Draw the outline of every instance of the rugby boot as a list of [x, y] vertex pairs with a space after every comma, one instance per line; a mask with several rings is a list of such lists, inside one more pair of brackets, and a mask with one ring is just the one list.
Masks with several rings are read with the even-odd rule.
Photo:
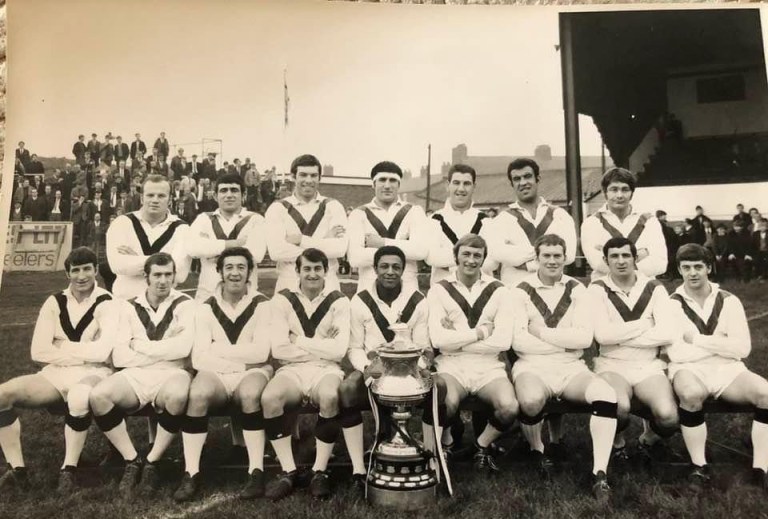
[[608, 483], [607, 476], [604, 471], [598, 471], [598, 473], [592, 476], [592, 494], [599, 503], [603, 504], [608, 503], [610, 499], [611, 489]]
[[297, 471], [293, 470], [294, 471], [281, 473], [276, 480], [269, 485], [266, 491], [266, 496], [273, 501], [279, 501], [289, 496], [293, 491], [296, 485]]
[[540, 452], [536, 450], [531, 450], [531, 458], [534, 465], [543, 478], [548, 481], [552, 480], [555, 472], [555, 462], [545, 453]]
[[708, 465], [701, 466], [693, 465], [692, 463], [690, 471], [687, 477], [689, 484], [689, 488], [694, 491], [700, 492], [706, 489], [711, 483], [711, 475]]
[[761, 487], [764, 491], [768, 491], [768, 474], [764, 470], [757, 468], [751, 468], [751, 482], [755, 485]]
[[489, 447], [481, 447], [477, 444], [476, 448], [476, 452], [474, 456], [474, 467], [475, 471], [488, 474], [498, 472], [499, 469]]
[[141, 476], [143, 465], [143, 461], [138, 455], [134, 460], [125, 462], [126, 464], [123, 475], [118, 487], [120, 494], [124, 497], [130, 497]]
[[239, 493], [239, 498], [245, 500], [249, 500], [263, 497], [265, 493], [265, 479], [264, 472], [259, 469], [255, 469], [248, 475], [248, 479], [245, 485]]
[[185, 472], [180, 485], [173, 495], [173, 499], [177, 502], [185, 502], [193, 500], [197, 497], [201, 484], [200, 477], [200, 472], [192, 476], [187, 472]]
[[310, 493], [313, 498], [322, 499], [328, 498], [331, 494], [331, 483], [329, 473], [326, 471], [313, 471], [313, 475], [310, 484]]
[[124, 466], [125, 460], [116, 448], [110, 443], [108, 447], [108, 450], [99, 461], [99, 466], [104, 467], [113, 467]]
[[150, 496], [156, 492], [159, 487], [160, 479], [158, 468], [156, 463], [146, 462], [143, 467], [138, 489], [140, 494], [144, 496]]
[[561, 463], [566, 461], [568, 457], [568, 451], [563, 441], [559, 442], [552, 442], [548, 445], [547, 449], [547, 453], [550, 458], [556, 463]]
[[76, 472], [76, 467], [69, 465], [60, 470], [56, 492], [63, 496], [69, 495], [77, 491], [78, 487], [75, 474]]
[[24, 491], [28, 490], [30, 486], [28, 469], [25, 467], [20, 467], [14, 468], [9, 464], [6, 470], [0, 478], [0, 493], [13, 489]]
[[367, 478], [367, 474], [360, 474], [356, 473], [352, 475], [352, 480], [353, 486], [356, 490], [360, 491], [364, 491], [366, 486]]

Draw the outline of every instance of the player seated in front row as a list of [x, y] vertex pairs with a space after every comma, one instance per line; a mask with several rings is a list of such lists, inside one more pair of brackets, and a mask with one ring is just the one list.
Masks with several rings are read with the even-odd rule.
[[[429, 311], [428, 324], [431, 343], [441, 352], [435, 359], [436, 369], [435, 382], [441, 395], [445, 390], [445, 403], [446, 423], [450, 423], [457, 414], [461, 401], [472, 394], [493, 408], [493, 414], [484, 430], [477, 438], [477, 451], [475, 455], [475, 468], [482, 472], [499, 470], [489, 447], [513, 422], [518, 413], [518, 405], [513, 386], [508, 377], [505, 362], [500, 359], [500, 355], [510, 349], [513, 337], [514, 323], [513, 307], [510, 292], [499, 282], [480, 271], [487, 254], [487, 246], [484, 239], [474, 234], [466, 234], [454, 245], [454, 254], [457, 265], [456, 271], [433, 286], [427, 295]], [[439, 413], [432, 417], [439, 432], [442, 421]], [[445, 450], [450, 451], [450, 445], [446, 445]]]
[[65, 260], [65, 269], [69, 284], [67, 288], [48, 297], [40, 310], [32, 338], [31, 359], [46, 366], [36, 374], [20, 376], [0, 385], [0, 445], [9, 468], [0, 479], [0, 491], [13, 487], [27, 489], [29, 483], [21, 446], [21, 427], [14, 408], [43, 408], [66, 402], [67, 409], [64, 432], [65, 444], [65, 455], [59, 479], [59, 490], [66, 495], [75, 489], [75, 472], [91, 421], [88, 399], [93, 387], [112, 372], [107, 363], [112, 349], [112, 336], [104, 331], [115, 329], [118, 321], [110, 293], [96, 285], [97, 258], [93, 251], [83, 246], [73, 250]]
[[[194, 303], [191, 298], [173, 289], [176, 270], [174, 259], [168, 253], [155, 253], [146, 259], [144, 271], [147, 287], [145, 293], [132, 299], [116, 301], [116, 311], [119, 315], [119, 326], [112, 337], [114, 341], [112, 357], [114, 367], [123, 369], [99, 383], [91, 392], [90, 403], [96, 423], [127, 463], [119, 487], [122, 494], [128, 497], [141, 477], [143, 494], [148, 494], [155, 490], [159, 481], [156, 464], [179, 431], [184, 414], [191, 376], [185, 368], [195, 334]], [[151, 404], [158, 416], [158, 429], [154, 444], [145, 461], [139, 456], [127, 432], [125, 414], [135, 412]]]
[[734, 404], [749, 404], [755, 407], [752, 431], [754, 481], [768, 491], [768, 380], [747, 369], [742, 360], [748, 356], [751, 349], [750, 334], [743, 306], [737, 297], [721, 289], [708, 279], [712, 269], [712, 257], [707, 248], [697, 244], [687, 244], [680, 248], [675, 256], [678, 268], [684, 282], [671, 297], [674, 308], [674, 316], [679, 328], [679, 335], [673, 344], [666, 349], [670, 360], [669, 376], [680, 402], [679, 412], [682, 435], [692, 463], [689, 480], [696, 487], [701, 488], [711, 481], [705, 454], [707, 429], [702, 408], [705, 400], [710, 397]]
[[[340, 420], [345, 440], [352, 464], [353, 476], [356, 485], [361, 486], [365, 483], [366, 468], [364, 463], [363, 430], [361, 408], [367, 407], [368, 399], [366, 384], [368, 380], [381, 374], [381, 364], [377, 360], [377, 350], [395, 339], [395, 334], [389, 326], [399, 323], [407, 325], [409, 338], [413, 345], [431, 354], [427, 323], [428, 308], [425, 297], [415, 288], [404, 288], [402, 278], [406, 262], [404, 251], [395, 246], [383, 246], [377, 250], [374, 256], [375, 283], [359, 292], [352, 299], [350, 305], [350, 317], [351, 329], [348, 358], [352, 369], [341, 385], [340, 392], [341, 415]], [[425, 358], [419, 365], [427, 369], [429, 360]]]
[[624, 236], [608, 239], [603, 248], [604, 259], [610, 274], [593, 282], [588, 288], [591, 314], [596, 340], [599, 345], [599, 354], [595, 359], [594, 370], [615, 389], [618, 401], [618, 428], [614, 443], [614, 457], [626, 459], [625, 441], [621, 433], [629, 424], [630, 407], [633, 396], [652, 412], [651, 429], [643, 433], [639, 441], [639, 448], [647, 453], [662, 438], [670, 437], [677, 429], [677, 406], [671, 386], [665, 374], [665, 363], [659, 357], [661, 348], [672, 343], [675, 332], [675, 323], [669, 311], [670, 307], [667, 291], [661, 283], [644, 275], [636, 269], [637, 253], [635, 245]]
[[192, 353], [192, 365], [197, 372], [190, 386], [186, 417], [181, 426], [184, 452], [185, 472], [180, 486], [174, 494], [174, 499], [179, 502], [192, 500], [197, 496], [200, 485], [199, 465], [208, 430], [209, 410], [225, 408], [233, 402], [238, 410], [249, 461], [248, 480], [238, 496], [242, 499], [250, 499], [263, 496], [264, 490], [263, 458], [265, 445], [264, 422], [260, 401], [262, 393], [274, 370], [268, 363], [270, 351], [269, 329], [271, 325], [271, 311], [268, 299], [249, 284], [250, 274], [255, 267], [252, 253], [242, 246], [225, 249], [218, 257], [216, 267], [222, 281], [212, 296], [198, 306], [196, 317], [196, 331]]
[[272, 335], [272, 355], [282, 365], [267, 386], [262, 396], [266, 432], [284, 472], [278, 478], [267, 490], [267, 496], [276, 501], [288, 496], [297, 484], [297, 472], [291, 445], [291, 422], [283, 412], [287, 408], [298, 406], [307, 400], [320, 410], [315, 432], [316, 440], [316, 453], [310, 490], [313, 497], [328, 497], [331, 491], [327, 465], [340, 430], [338, 389], [344, 377], [340, 364], [348, 349], [350, 329], [349, 300], [341, 292], [326, 288], [325, 281], [328, 270], [328, 258], [320, 249], [309, 248], [302, 251], [296, 260], [299, 282], [297, 290], [284, 289], [277, 293], [272, 300], [273, 319], [269, 328]]
[[520, 408], [521, 427], [533, 452], [537, 453], [541, 468], [548, 476], [553, 464], [545, 455], [541, 434], [544, 405], [552, 398], [591, 405], [590, 433], [593, 445], [593, 491], [598, 499], [607, 497], [609, 490], [606, 474], [616, 427], [617, 405], [616, 393], [607, 382], [590, 371], [581, 357], [584, 350], [591, 346], [593, 339], [593, 326], [587, 289], [578, 281], [563, 274], [566, 258], [566, 243], [559, 235], [547, 234], [538, 239], [534, 245], [539, 271], [528, 276], [512, 290], [516, 305], [515, 313], [516, 319], [513, 347], [519, 358], [513, 365], [512, 376]]

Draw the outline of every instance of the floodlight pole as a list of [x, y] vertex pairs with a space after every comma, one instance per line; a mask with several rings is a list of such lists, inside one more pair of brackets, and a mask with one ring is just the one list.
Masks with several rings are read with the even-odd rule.
[[428, 159], [426, 177], [427, 177], [426, 196], [425, 208], [425, 212], [428, 212], [430, 208], [431, 188], [431, 143], [428, 146]]

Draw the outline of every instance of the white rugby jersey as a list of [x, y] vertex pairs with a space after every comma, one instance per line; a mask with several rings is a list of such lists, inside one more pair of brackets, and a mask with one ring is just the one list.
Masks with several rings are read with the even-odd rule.
[[242, 208], [239, 212], [228, 219], [224, 217], [218, 209], [210, 213], [203, 213], [198, 215], [190, 227], [189, 235], [186, 244], [187, 252], [190, 256], [201, 260], [201, 270], [195, 299], [202, 302], [214, 294], [221, 277], [216, 271], [216, 264], [218, 257], [225, 249], [225, 241], [242, 238], [246, 240], [244, 247], [248, 249], [253, 256], [255, 265], [250, 277], [251, 286], [256, 290], [257, 284], [257, 270], [256, 266], [263, 258], [266, 251], [266, 240], [264, 218], [260, 215]]
[[670, 311], [669, 295], [661, 283], [645, 276], [641, 273], [637, 273], [637, 281], [628, 294], [619, 289], [610, 276], [593, 281], [587, 289], [590, 299], [590, 315], [594, 326], [595, 338], [599, 345], [599, 356], [620, 360], [643, 361], [650, 361], [658, 357], [660, 348], [671, 344], [676, 334], [674, 321]]
[[409, 204], [399, 200], [386, 209], [378, 205], [374, 199], [369, 203], [355, 209], [349, 214], [349, 261], [351, 266], [359, 269], [358, 291], [372, 285], [377, 278], [372, 264], [377, 248], [365, 246], [365, 234], [376, 234], [384, 238], [385, 245], [395, 245], [405, 253], [406, 263], [402, 278], [404, 286], [410, 288], [417, 288], [418, 261], [426, 259], [429, 248], [429, 233], [431, 228], [428, 223], [423, 209], [419, 206]]
[[[673, 345], [667, 347], [667, 353], [671, 362], [701, 362], [709, 364], [726, 364], [746, 358], [751, 350], [751, 337], [743, 305], [737, 297], [719, 288], [718, 284], [710, 283], [712, 291], [705, 301], [703, 308], [688, 295], [682, 285], [669, 297], [675, 312], [673, 320], [677, 323], [678, 333]], [[683, 334], [687, 331], [692, 331], [696, 333], [692, 344], [684, 341]]]
[[[565, 275], [552, 286], [543, 285], [537, 273], [528, 276], [511, 291], [516, 304], [515, 309], [515, 316], [524, 318], [515, 318], [515, 330], [513, 348], [520, 358], [528, 361], [545, 363], [574, 361], [582, 357], [583, 350], [591, 346], [594, 336], [591, 314], [592, 310], [586, 288], [577, 280]], [[539, 329], [540, 336], [533, 335], [529, 330], [530, 324], [535, 324]]]
[[[164, 252], [172, 254], [176, 268], [176, 283], [183, 283], [188, 275], [191, 259], [187, 256], [184, 244], [189, 226], [176, 216], [169, 213], [165, 220], [153, 227], [144, 219], [140, 210], [117, 217], [110, 225], [106, 234], [106, 244], [107, 258], [111, 269], [116, 275], [113, 292], [115, 299], [127, 299], [139, 296], [145, 291], [146, 287], [143, 270], [144, 264], [148, 257], [157, 252]], [[127, 246], [137, 253], [136, 255], [124, 254], [117, 250], [122, 246]]]
[[[470, 289], [458, 281], [455, 273], [431, 287], [427, 297], [429, 310], [428, 324], [430, 337], [433, 347], [440, 350], [441, 355], [461, 356], [471, 362], [472, 358], [481, 358], [496, 357], [511, 347], [514, 331], [514, 309], [509, 290], [500, 282], [483, 273]], [[494, 326], [493, 334], [482, 340], [477, 340], [476, 327], [489, 322]], [[445, 328], [442, 321], [447, 318], [451, 322], [454, 329]]]
[[185, 368], [195, 337], [195, 327], [196, 305], [190, 297], [173, 289], [169, 295], [160, 304], [157, 309], [153, 309], [146, 298], [146, 292], [140, 296], [126, 301], [117, 301], [116, 305], [120, 315], [120, 325], [116, 334], [113, 355], [113, 364], [118, 368], [137, 367], [166, 368]]
[[96, 285], [91, 294], [79, 304], [69, 288], [48, 297], [41, 308], [36, 322], [31, 345], [31, 357], [34, 362], [63, 366], [72, 366], [88, 364], [105, 365], [108, 361], [113, 345], [112, 331], [117, 329], [119, 322], [119, 313], [115, 311], [114, 302], [110, 293]]
[[[274, 358], [284, 364], [317, 361], [327, 361], [340, 363], [348, 350], [350, 335], [350, 318], [349, 299], [338, 291], [326, 288], [315, 298], [311, 301], [300, 291], [292, 291], [285, 289], [275, 294], [272, 300], [272, 308], [273, 318], [269, 328], [272, 338], [272, 353]], [[331, 328], [335, 328], [339, 331], [334, 338], [329, 336]]]
[[429, 236], [431, 240], [426, 261], [432, 268], [430, 282], [431, 286], [448, 276], [450, 272], [455, 270], [456, 264], [453, 252], [453, 248], [458, 239], [469, 233], [483, 235], [483, 231], [491, 220], [481, 211], [471, 207], [462, 212], [456, 210], [451, 207], [450, 202], [446, 202], [445, 206], [433, 214], [428, 220], [430, 227]]
[[664, 273], [667, 268], [667, 249], [661, 226], [658, 220], [653, 216], [636, 212], [630, 208], [630, 214], [622, 221], [604, 205], [598, 211], [584, 220], [581, 227], [581, 243], [584, 254], [592, 270], [592, 280], [608, 275], [609, 271], [608, 267], [603, 258], [603, 246], [612, 237], [624, 236], [633, 242], [638, 250], [645, 248], [648, 252], [648, 256], [637, 262], [637, 270], [648, 277], [654, 277]]
[[[306, 204], [294, 195], [276, 201], [270, 205], [266, 213], [266, 226], [267, 248], [271, 259], [277, 262], [278, 279], [275, 289], [276, 293], [283, 289], [298, 290], [298, 276], [295, 269], [295, 261], [304, 249], [316, 248], [324, 252], [329, 260], [329, 267], [326, 277], [326, 286], [335, 289], [340, 288], [337, 276], [338, 260], [346, 254], [347, 246], [347, 234], [337, 238], [332, 232], [333, 227], [340, 226], [347, 230], [347, 217], [343, 207], [337, 200], [319, 195]], [[289, 234], [302, 234], [301, 245], [293, 245], [284, 239]]]
[[357, 293], [350, 302], [350, 322], [351, 328], [349, 348], [349, 361], [356, 370], [363, 371], [370, 362], [368, 353], [376, 351], [384, 344], [392, 341], [395, 335], [388, 327], [396, 323], [404, 323], [408, 325], [411, 340], [415, 346], [426, 349], [430, 346], [427, 321], [428, 307], [426, 299], [419, 291], [403, 289], [397, 298], [389, 305], [380, 299], [374, 285]]
[[233, 306], [225, 301], [219, 288], [213, 296], [198, 305], [194, 346], [192, 352], [192, 365], [196, 370], [223, 373], [234, 373], [246, 371], [249, 365], [266, 363], [269, 358], [271, 345], [268, 331], [271, 325], [271, 306], [267, 297], [250, 288], [237, 304]]
[[508, 210], [500, 212], [490, 223], [484, 235], [487, 239], [489, 250], [486, 270], [501, 265], [501, 280], [507, 287], [514, 287], [531, 273], [538, 271], [538, 263], [535, 259], [526, 262], [526, 258], [534, 252], [533, 244], [543, 234], [556, 234], [566, 242], [566, 264], [571, 264], [575, 259], [577, 243], [575, 225], [571, 216], [564, 209], [551, 205], [540, 197], [535, 219], [516, 202], [510, 204]]

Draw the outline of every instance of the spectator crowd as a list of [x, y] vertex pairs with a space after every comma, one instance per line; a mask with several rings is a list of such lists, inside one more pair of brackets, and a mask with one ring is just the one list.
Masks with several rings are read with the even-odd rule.
[[236, 173], [242, 177], [246, 186], [245, 207], [262, 215], [273, 201], [290, 193], [290, 186], [282, 184], [276, 177], [275, 167], [261, 172], [248, 157], [242, 162], [238, 157], [217, 167], [215, 153], [208, 153], [203, 157], [193, 154], [188, 157], [183, 148], [178, 148], [174, 156], [169, 158], [171, 146], [164, 132], [160, 133], [150, 149], [137, 132], [129, 145], [120, 137], [107, 133], [101, 142], [95, 132], [87, 142], [84, 135], [79, 135], [72, 149], [73, 160], [67, 162], [64, 167], [47, 171], [42, 162], [20, 142], [15, 152], [15, 169], [11, 221], [73, 221], [73, 247], [86, 246], [93, 248], [99, 254], [103, 254], [105, 233], [109, 224], [116, 216], [138, 210], [141, 204], [141, 183], [148, 174], [160, 174], [170, 179], [172, 185], [171, 211], [190, 225], [198, 213], [213, 211], [217, 208], [214, 186], [216, 179], [226, 173]]

